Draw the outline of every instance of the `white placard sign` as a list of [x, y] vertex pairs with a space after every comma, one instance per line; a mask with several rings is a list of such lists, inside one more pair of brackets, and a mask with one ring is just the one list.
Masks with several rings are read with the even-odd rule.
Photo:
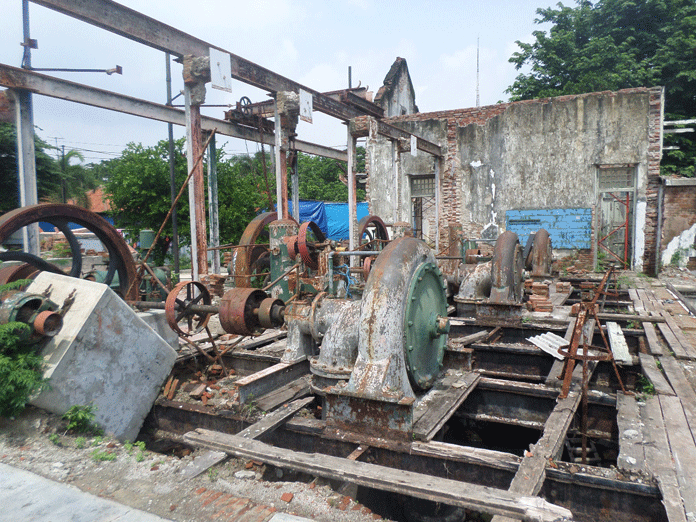
[[213, 48], [209, 48], [210, 66], [212, 87], [216, 89], [232, 92], [231, 61], [231, 56], [227, 53], [218, 50]]
[[415, 157], [416, 155], [417, 157], [417, 138], [415, 135], [411, 135], [411, 137], [410, 154]]
[[299, 94], [300, 98], [300, 119], [309, 123], [312, 123], [313, 99], [313, 95], [310, 93], [300, 88]]

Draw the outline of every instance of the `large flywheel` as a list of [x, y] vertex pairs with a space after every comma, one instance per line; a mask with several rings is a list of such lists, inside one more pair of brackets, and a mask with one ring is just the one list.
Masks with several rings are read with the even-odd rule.
[[[122, 236], [113, 226], [97, 214], [83, 208], [71, 205], [50, 203], [27, 206], [17, 209], [0, 216], [0, 244], [4, 243], [16, 232], [29, 225], [41, 222], [47, 222], [63, 233], [70, 247], [72, 262], [68, 275], [80, 278], [82, 270], [82, 256], [80, 244], [68, 224], [75, 223], [95, 234], [107, 250], [109, 258], [107, 273], [104, 283], [110, 284], [116, 275], [118, 276], [120, 294], [128, 299], [138, 299], [138, 286], [130, 284], [136, 279], [136, 268], [129, 248]], [[48, 271], [61, 274], [65, 273], [60, 267], [35, 255], [24, 252], [9, 251], [0, 253], [0, 261], [21, 261], [41, 271]]]

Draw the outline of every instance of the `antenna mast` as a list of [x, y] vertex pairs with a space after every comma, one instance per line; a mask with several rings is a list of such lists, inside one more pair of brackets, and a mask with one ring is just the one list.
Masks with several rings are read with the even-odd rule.
[[477, 55], [476, 88], [476, 107], [480, 107], [479, 86], [479, 37], [477, 37]]

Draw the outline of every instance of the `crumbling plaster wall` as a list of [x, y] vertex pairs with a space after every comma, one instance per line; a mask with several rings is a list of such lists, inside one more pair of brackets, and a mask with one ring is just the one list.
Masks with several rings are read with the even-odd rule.
[[[634, 245], [636, 270], [653, 271], [655, 264], [657, 194], [661, 148], [662, 88], [656, 87], [568, 96], [390, 118], [386, 121], [443, 146], [446, 154], [441, 189], [440, 221], [441, 239], [446, 244], [447, 238], [442, 235], [450, 223], [460, 224], [465, 237], [479, 237], [486, 232], [493, 237], [504, 230], [506, 209], [596, 208], [597, 164], [637, 164], [637, 178]], [[390, 183], [380, 179], [391, 165], [379, 144], [368, 141], [368, 151], [381, 157], [378, 163], [371, 163], [369, 202], [373, 211], [387, 215], [398, 213], [402, 219], [410, 220], [409, 186], [405, 181], [395, 182], [392, 169]], [[399, 190], [398, 204], [409, 206], [395, 211], [389, 206], [397, 201], [396, 197], [382, 200], [382, 191]], [[402, 178], [410, 172], [402, 166]]]

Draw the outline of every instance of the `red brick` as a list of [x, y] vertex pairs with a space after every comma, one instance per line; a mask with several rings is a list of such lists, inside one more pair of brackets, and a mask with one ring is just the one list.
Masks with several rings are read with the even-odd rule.
[[202, 487], [195, 491], [196, 494], [200, 495], [206, 491], [206, 488]]
[[285, 502], [291, 502], [294, 496], [293, 493], [287, 492], [286, 492], [281, 495], [280, 499]]
[[221, 492], [213, 492], [215, 493], [211, 495], [203, 502], [203, 506], [206, 506], [210, 504], [216, 500], [221, 496], [224, 494]]

